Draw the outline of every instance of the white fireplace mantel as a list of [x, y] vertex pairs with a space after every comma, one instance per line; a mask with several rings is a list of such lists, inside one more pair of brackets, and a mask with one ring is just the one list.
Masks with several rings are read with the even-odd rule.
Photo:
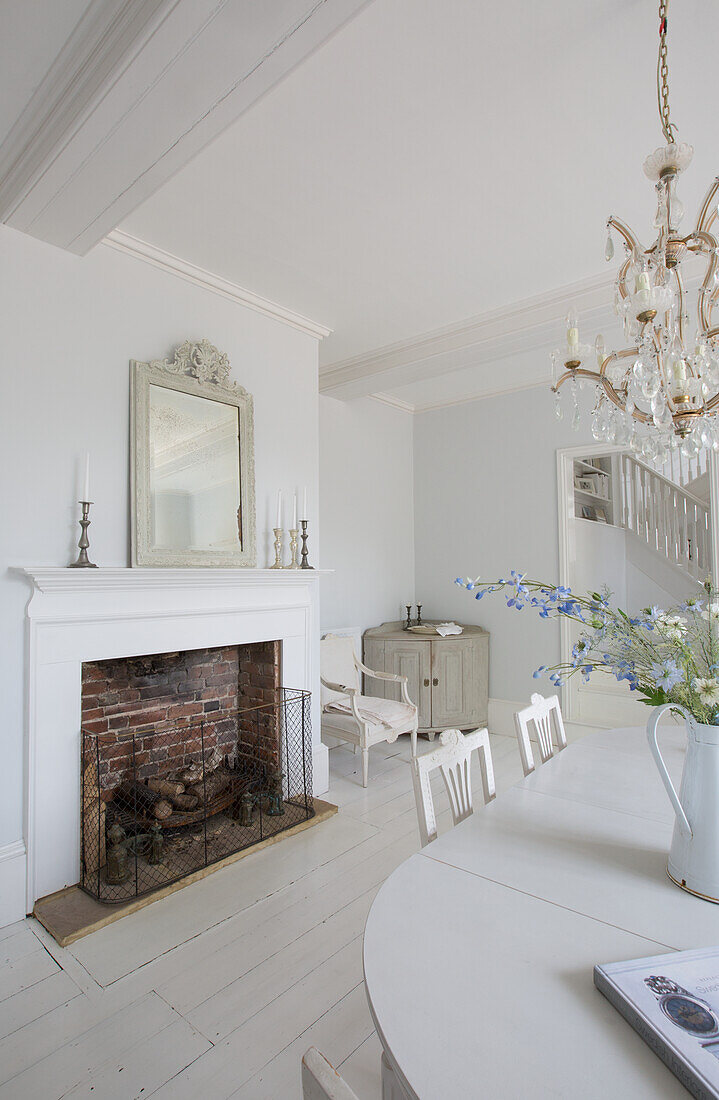
[[323, 793], [328, 787], [328, 758], [320, 737], [319, 684], [319, 578], [325, 570], [112, 568], [82, 569], [37, 566], [19, 570], [33, 586], [27, 609], [26, 726], [26, 771], [25, 834], [27, 853], [27, 912], [32, 911], [35, 900], [79, 880], [81, 663], [137, 655], [278, 639], [282, 641], [282, 685], [312, 691], [313, 770], [315, 794]]

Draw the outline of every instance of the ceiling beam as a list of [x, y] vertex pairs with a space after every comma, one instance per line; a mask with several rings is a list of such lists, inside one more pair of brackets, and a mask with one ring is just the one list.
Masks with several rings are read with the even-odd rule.
[[321, 393], [347, 400], [380, 392], [384, 393], [409, 384], [492, 362], [530, 350], [549, 347], [560, 342], [564, 316], [570, 304], [574, 304], [582, 319], [582, 325], [610, 325], [616, 321], [612, 303], [612, 277], [600, 276], [578, 282], [457, 323], [448, 327], [374, 350], [369, 353], [324, 366], [320, 371], [319, 387]]
[[174, 174], [369, 2], [366, 0], [104, 0], [93, 0], [0, 147], [0, 221], [77, 254], [85, 254]]

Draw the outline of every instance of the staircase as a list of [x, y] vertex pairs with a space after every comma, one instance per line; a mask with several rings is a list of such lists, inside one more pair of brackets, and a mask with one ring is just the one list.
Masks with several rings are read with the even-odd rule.
[[701, 584], [711, 571], [712, 563], [710, 516], [709, 506], [688, 487], [707, 483], [706, 458], [687, 460], [684, 456], [671, 454], [675, 468], [668, 470], [672, 478], [628, 454], [621, 454], [620, 459], [622, 510], [622, 526]]

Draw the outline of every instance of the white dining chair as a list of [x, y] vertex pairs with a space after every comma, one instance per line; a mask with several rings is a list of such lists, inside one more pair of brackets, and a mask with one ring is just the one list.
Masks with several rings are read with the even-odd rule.
[[302, 1078], [303, 1100], [358, 1100], [356, 1093], [351, 1089], [321, 1052], [313, 1046], [308, 1049], [303, 1057], [301, 1074]]
[[485, 805], [495, 797], [495, 784], [488, 729], [479, 729], [466, 734], [457, 729], [448, 729], [441, 733], [438, 747], [412, 759], [411, 763], [421, 842], [423, 847], [437, 838], [437, 826], [429, 776], [434, 771], [440, 769], [448, 795], [454, 826], [473, 813], [473, 799], [471, 781], [471, 754], [476, 749], [479, 756], [484, 799]]
[[[417, 752], [418, 707], [409, 698], [407, 676], [371, 670], [356, 657], [352, 637], [328, 635], [320, 642], [320, 671], [322, 714], [321, 720], [323, 737], [328, 736], [349, 742], [362, 751], [362, 765], [363, 787], [368, 786], [369, 750], [372, 745], [383, 742], [394, 742], [400, 734], [410, 733], [412, 756]], [[401, 688], [401, 701], [361, 695], [360, 673], [367, 678], [398, 683]]]
[[531, 744], [531, 737], [533, 732], [538, 745], [540, 762], [545, 763], [557, 753], [566, 747], [567, 741], [559, 700], [556, 695], [546, 698], [538, 693], [533, 693], [529, 706], [515, 713], [514, 718], [521, 759], [525, 777], [535, 770], [534, 756]]

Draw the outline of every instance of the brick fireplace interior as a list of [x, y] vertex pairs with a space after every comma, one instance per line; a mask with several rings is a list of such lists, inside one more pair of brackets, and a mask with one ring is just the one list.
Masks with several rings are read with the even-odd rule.
[[294, 824], [300, 815], [310, 816], [311, 786], [307, 786], [307, 754], [311, 753], [305, 693], [286, 693], [281, 687], [281, 641], [263, 642], [84, 663], [82, 667], [82, 887], [103, 901], [122, 901], [160, 887]]

